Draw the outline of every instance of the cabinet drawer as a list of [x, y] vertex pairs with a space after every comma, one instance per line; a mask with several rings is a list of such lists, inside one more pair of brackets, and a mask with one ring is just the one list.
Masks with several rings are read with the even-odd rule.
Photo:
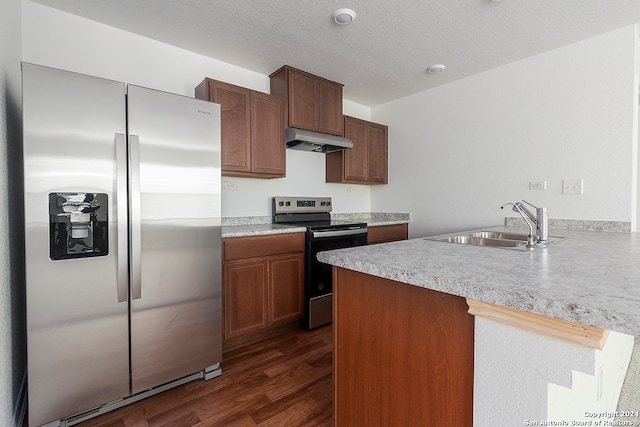
[[228, 261], [242, 259], [269, 256], [286, 253], [299, 252], [303, 252], [305, 244], [305, 237], [304, 233], [292, 233], [288, 234], [282, 234], [261, 236], [241, 237], [223, 239], [223, 243], [224, 261]]
[[372, 244], [379, 243], [402, 240], [408, 239], [408, 224], [394, 224], [396, 225], [376, 226], [368, 227], [368, 244]]

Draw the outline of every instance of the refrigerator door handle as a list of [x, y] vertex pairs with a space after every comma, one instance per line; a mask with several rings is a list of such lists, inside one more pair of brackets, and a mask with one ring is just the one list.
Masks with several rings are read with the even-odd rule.
[[127, 152], [126, 139], [124, 133], [115, 133], [115, 140], [116, 170], [116, 189], [117, 193], [116, 198], [117, 220], [117, 302], [124, 302], [128, 300], [128, 239], [127, 206]]
[[129, 144], [129, 198], [130, 220], [130, 233], [129, 245], [130, 267], [131, 299], [141, 299], [141, 231], [140, 196], [140, 165], [139, 136], [130, 133]]

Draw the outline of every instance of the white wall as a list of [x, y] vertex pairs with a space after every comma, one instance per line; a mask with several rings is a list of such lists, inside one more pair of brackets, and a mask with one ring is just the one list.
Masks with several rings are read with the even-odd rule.
[[[634, 176], [634, 121], [634, 27], [627, 27], [370, 109], [345, 100], [344, 113], [389, 125], [389, 186], [330, 185], [324, 182], [324, 155], [287, 150], [287, 178], [273, 180], [225, 178], [232, 190], [223, 190], [223, 216], [269, 216], [271, 195], [333, 196], [336, 212], [384, 211], [412, 213], [411, 237], [503, 223], [503, 217], [513, 215], [498, 209], [504, 202], [525, 199], [548, 208], [550, 218], [636, 222], [636, 188]], [[193, 88], [206, 76], [268, 93], [269, 77], [25, 0], [23, 0], [23, 60], [193, 96]], [[561, 181], [565, 178], [584, 178], [585, 192], [582, 196], [561, 196]], [[528, 191], [528, 181], [547, 181], [547, 191]]]
[[23, 238], [21, 167], [21, 83], [20, 72], [21, 18], [21, 0], [3, 0], [0, 16], [0, 211], [5, 212], [0, 217], [0, 295], [0, 391], [0, 425], [18, 427], [21, 423], [26, 397], [25, 391], [26, 369], [26, 340], [24, 310]]
[[[504, 216], [514, 216], [498, 208], [504, 203], [523, 199], [548, 208], [550, 218], [635, 222], [632, 175], [635, 159], [633, 155], [634, 91], [634, 54], [635, 32], [631, 26], [510, 64], [373, 108], [371, 120], [389, 125], [389, 185], [372, 187], [372, 211], [403, 211], [412, 213], [411, 237], [502, 224]], [[561, 195], [561, 181], [566, 178], [584, 178], [584, 194], [580, 196]], [[547, 181], [547, 191], [528, 191], [528, 181]]]
[[[257, 73], [86, 19], [50, 8], [27, 0], [23, 0], [23, 60], [29, 62], [97, 76], [190, 96], [194, 95], [194, 88], [205, 76], [264, 92], [270, 92], [268, 76]], [[271, 214], [270, 196], [332, 196], [336, 212], [366, 212], [370, 210], [370, 190], [369, 186], [325, 184], [325, 155], [287, 150], [287, 178], [270, 180], [237, 178], [226, 178], [222, 181], [230, 181], [235, 190], [223, 190], [223, 216], [265, 216]], [[346, 100], [343, 104], [345, 114], [368, 119], [370, 114], [370, 108]]]
[[581, 425], [571, 423], [594, 420], [585, 413], [615, 412], [634, 344], [634, 336], [611, 332], [603, 349], [597, 350], [552, 337], [475, 316], [474, 427], [545, 425], [540, 421], [556, 421], [560, 425]]

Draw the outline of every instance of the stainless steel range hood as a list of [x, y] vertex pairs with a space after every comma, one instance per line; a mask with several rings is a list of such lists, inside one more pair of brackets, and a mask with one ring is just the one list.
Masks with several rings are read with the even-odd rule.
[[304, 151], [310, 151], [324, 153], [328, 153], [340, 150], [348, 149], [353, 147], [352, 141], [347, 138], [294, 128], [286, 128], [286, 147]]

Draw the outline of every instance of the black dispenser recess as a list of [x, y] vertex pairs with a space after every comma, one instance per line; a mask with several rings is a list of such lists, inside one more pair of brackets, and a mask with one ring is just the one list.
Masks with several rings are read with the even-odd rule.
[[101, 256], [108, 256], [108, 194], [100, 193], [74, 192], [49, 193], [50, 260], [61, 260]]

